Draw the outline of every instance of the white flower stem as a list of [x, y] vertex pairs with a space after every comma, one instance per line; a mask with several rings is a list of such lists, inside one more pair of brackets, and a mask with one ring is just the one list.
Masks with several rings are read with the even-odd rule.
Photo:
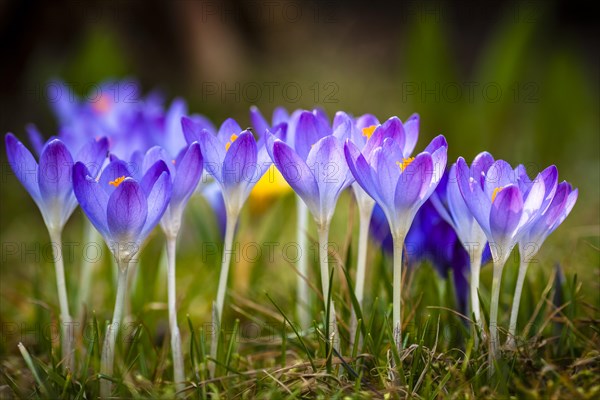
[[308, 212], [308, 208], [300, 197], [296, 195], [297, 221], [297, 241], [299, 249], [297, 271], [298, 269], [297, 284], [297, 299], [296, 303], [297, 311], [297, 316], [302, 330], [310, 328], [310, 295], [309, 286], [307, 282], [308, 276], [307, 238]]
[[[220, 335], [221, 325], [228, 278], [231, 259], [233, 251], [233, 238], [238, 218], [238, 214], [227, 213], [227, 219], [226, 226], [223, 249], [222, 262], [218, 286], [217, 297], [213, 309], [213, 320], [212, 333], [211, 350], [210, 354], [212, 358], [216, 360]], [[211, 363], [209, 367], [210, 374], [214, 375], [215, 364]]]
[[181, 346], [181, 338], [177, 320], [176, 297], [176, 235], [167, 236], [167, 256], [168, 260], [167, 267], [168, 300], [169, 322], [171, 337], [171, 345], [173, 361], [174, 375], [174, 380], [177, 392], [181, 394], [185, 388], [185, 378], [183, 356]]
[[392, 315], [394, 342], [399, 353], [402, 349], [401, 332], [401, 300], [402, 278], [402, 265], [403, 251], [405, 236], [404, 234], [400, 234], [396, 235], [393, 235], [393, 276], [392, 280], [393, 286], [393, 296]]
[[[355, 286], [355, 296], [358, 304], [362, 311], [364, 293], [364, 289], [366, 273], [366, 267], [368, 244], [369, 227], [374, 204], [369, 202], [368, 206], [358, 202], [360, 220], [359, 221], [359, 228], [358, 251], [357, 266]], [[356, 310], [352, 307], [350, 330], [350, 346], [352, 349], [358, 323], [357, 320]], [[362, 337], [361, 337], [359, 333], [359, 344], [360, 346]]]
[[[94, 254], [95, 259], [90, 259], [88, 254], [84, 252], [82, 265], [81, 266], [81, 273], [79, 281], [78, 292], [76, 307], [78, 320], [82, 320], [85, 309], [85, 305], [88, 303], [91, 283], [94, 268], [100, 258], [100, 250], [96, 246], [95, 249], [99, 253]], [[88, 220], [86, 220], [84, 237], [86, 249], [94, 243], [98, 247], [101, 240], [99, 234]]]
[[[108, 376], [112, 376], [113, 372], [115, 349], [116, 341], [123, 314], [123, 307], [127, 288], [128, 266], [128, 261], [118, 261], [118, 277], [116, 298], [112, 322], [108, 327], [106, 333], [101, 356], [101, 374]], [[100, 382], [100, 398], [107, 398], [111, 395], [112, 381], [105, 379]]]
[[494, 261], [493, 269], [492, 288], [490, 310], [490, 322], [489, 326], [490, 332], [490, 346], [488, 359], [489, 363], [489, 371], [490, 377], [494, 372], [495, 364], [498, 354], [498, 347], [499, 339], [497, 326], [498, 314], [498, 307], [502, 273], [505, 261], [501, 259], [498, 261]]
[[330, 278], [328, 260], [328, 247], [330, 223], [327, 222], [322, 224], [318, 224], [319, 250], [320, 268], [322, 288], [325, 310], [329, 309], [329, 319], [327, 322], [329, 326], [329, 334], [333, 341], [334, 348], [338, 351], [340, 350], [340, 344], [337, 325], [336, 314], [334, 306], [334, 302], [330, 298], [330, 291], [329, 280]]
[[64, 261], [62, 251], [61, 237], [62, 233], [59, 229], [49, 229], [50, 238], [53, 243], [52, 247], [53, 251], [54, 262], [58, 296], [60, 309], [61, 331], [61, 337], [62, 357], [65, 367], [72, 371], [74, 366], [73, 342], [74, 340], [72, 329], [72, 319], [69, 310], [68, 299], [64, 268]]
[[477, 328], [481, 332], [483, 329], [478, 293], [479, 287], [481, 264], [483, 249], [478, 246], [470, 251], [470, 271], [471, 275], [470, 280], [470, 286], [471, 308]]
[[516, 328], [521, 297], [525, 279], [526, 274], [528, 267], [528, 262], [522, 259], [520, 262], [517, 281], [513, 301], [510, 319], [508, 336], [507, 341], [507, 346], [514, 346], [515, 340]]

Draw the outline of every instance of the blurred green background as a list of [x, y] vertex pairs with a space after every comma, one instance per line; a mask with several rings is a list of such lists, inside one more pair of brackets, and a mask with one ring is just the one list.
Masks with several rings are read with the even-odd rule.
[[[396, 114], [403, 119], [417, 111], [421, 116], [420, 150], [436, 135], [443, 133], [449, 142], [449, 161], [463, 155], [469, 161], [483, 149], [513, 164], [524, 163], [531, 175], [551, 164], [557, 164], [561, 178], [579, 188], [579, 200], [568, 220], [548, 240], [538, 256], [541, 268], [550, 272], [557, 261], [568, 272], [583, 275], [584, 292], [599, 302], [600, 194], [599, 48], [594, 6], [582, 1], [473, 2], [469, 1], [330, 2], [266, 1], [124, 1], [5, 1], [0, 4], [1, 78], [0, 131], [13, 133], [25, 140], [24, 125], [33, 121], [47, 137], [56, 133], [56, 123], [47, 104], [52, 96], [46, 83], [52, 78], [62, 78], [81, 95], [106, 78], [137, 77], [146, 91], [158, 88], [170, 99], [180, 96], [188, 100], [191, 112], [205, 114], [218, 124], [229, 115], [248, 125], [248, 107], [255, 103], [268, 115], [277, 104], [291, 109], [321, 106], [331, 114], [340, 109], [354, 114], [375, 113], [381, 120]], [[0, 321], [28, 321], [34, 314], [57, 308], [50, 260], [44, 260], [43, 244], [49, 242], [41, 218], [32, 200], [11, 174], [2, 151], [0, 225], [2, 248]], [[179, 308], [208, 321], [208, 300], [214, 297], [220, 255], [199, 254], [199, 243], [220, 240], [209, 205], [197, 199], [181, 238], [179, 275], [183, 303]], [[237, 238], [242, 241], [294, 240], [293, 198], [288, 196], [271, 201], [268, 207], [246, 207]], [[155, 233], [143, 255], [134, 307], [159, 314], [161, 322], [166, 320], [166, 291], [157, 262], [163, 245], [162, 234]], [[294, 287], [294, 271], [281, 260], [267, 261], [265, 253], [254, 269], [238, 264], [235, 274], [248, 273], [253, 279], [236, 281], [242, 295], [261, 295], [266, 290], [287, 302]], [[94, 287], [94, 307], [107, 318], [112, 306], [111, 268], [103, 268]], [[346, 244], [350, 195], [343, 195], [333, 225], [332, 241]], [[31, 247], [42, 243], [42, 267], [33, 255], [12, 255], [5, 252], [7, 242]], [[81, 240], [82, 216], [78, 209], [65, 231], [65, 241]], [[76, 290], [78, 257], [67, 262], [71, 290]], [[511, 301], [507, 287], [505, 304]]]

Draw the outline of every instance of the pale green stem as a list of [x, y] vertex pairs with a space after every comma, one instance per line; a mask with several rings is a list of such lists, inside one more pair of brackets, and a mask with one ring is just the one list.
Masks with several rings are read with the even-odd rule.
[[[213, 309], [213, 324], [212, 328], [211, 357], [216, 360], [220, 335], [221, 325], [229, 271], [232, 253], [233, 253], [233, 238], [238, 218], [237, 214], [228, 213], [227, 218], [223, 249], [222, 262], [218, 286], [217, 297]], [[212, 376], [214, 374], [214, 363], [210, 363], [209, 370]]]
[[[82, 263], [78, 289], [78, 295], [76, 307], [77, 310], [78, 320], [82, 321], [85, 307], [89, 300], [90, 287], [94, 268], [100, 258], [100, 253], [95, 254], [96, 260], [89, 259], [87, 254], [84, 254], [84, 258]], [[85, 241], [84, 245], [87, 250], [92, 243], [95, 243], [98, 247], [100, 244], [100, 236], [91, 223], [86, 220], [85, 225]]]
[[297, 268], [298, 272], [297, 281], [297, 299], [296, 303], [297, 311], [297, 316], [302, 330], [310, 328], [310, 295], [309, 286], [307, 282], [308, 278], [307, 236], [308, 214], [308, 208], [300, 197], [296, 195], [297, 219], [297, 240], [299, 252], [298, 253], [298, 264]]
[[[112, 323], [108, 326], [103, 346], [101, 357], [101, 374], [108, 376], [113, 376], [114, 359], [116, 340], [121, 323], [123, 314], [123, 307], [127, 289], [128, 261], [120, 261], [118, 264], [118, 274], [117, 291]], [[100, 382], [100, 397], [105, 399], [110, 397], [112, 388], [112, 381], [105, 379]]]
[[73, 341], [74, 339], [72, 329], [72, 319], [69, 310], [68, 299], [64, 268], [64, 262], [62, 252], [61, 235], [61, 231], [57, 229], [49, 229], [50, 238], [53, 243], [52, 249], [53, 249], [54, 262], [58, 296], [60, 309], [61, 332], [62, 342], [61, 340], [62, 354], [61, 352], [65, 367], [72, 371], [74, 366]]
[[509, 330], [508, 334], [507, 343], [508, 346], [514, 346], [515, 342], [516, 328], [521, 297], [525, 279], [526, 274], [528, 267], [528, 262], [522, 259], [520, 262], [517, 281], [513, 301], [509, 326]]
[[[359, 201], [359, 215], [360, 219], [359, 224], [358, 255], [355, 288], [355, 296], [358, 304], [362, 311], [364, 291], [366, 272], [366, 267], [368, 244], [369, 227], [374, 204], [370, 203], [367, 207], [361, 205]], [[350, 347], [352, 347], [358, 324], [357, 319], [356, 311], [353, 306], [351, 315], [350, 334]], [[362, 338], [359, 333], [359, 345]]]
[[401, 301], [402, 279], [402, 265], [403, 251], [405, 236], [404, 234], [393, 235], [393, 276], [392, 280], [393, 286], [393, 294], [392, 317], [394, 340], [398, 352], [400, 352], [402, 348], [401, 333]]
[[329, 309], [329, 319], [328, 321], [330, 338], [332, 338], [335, 350], [340, 351], [340, 343], [337, 325], [336, 314], [333, 301], [330, 298], [329, 274], [328, 255], [328, 244], [330, 223], [327, 222], [322, 224], [318, 225], [319, 249], [320, 253], [320, 268], [322, 288], [325, 310]]
[[174, 380], [177, 392], [181, 395], [185, 387], [185, 380], [183, 356], [181, 346], [181, 337], [177, 321], [176, 298], [176, 235], [174, 236], [167, 236], [167, 254], [168, 260], [167, 271], [169, 323], [171, 334], [171, 344], [173, 361], [174, 375]]
[[490, 376], [494, 373], [495, 365], [495, 361], [498, 355], [498, 346], [499, 340], [497, 324], [498, 316], [498, 307], [502, 273], [505, 261], [494, 261], [493, 269], [492, 288], [490, 310], [490, 325], [489, 323], [490, 335], [489, 364], [489, 372]]

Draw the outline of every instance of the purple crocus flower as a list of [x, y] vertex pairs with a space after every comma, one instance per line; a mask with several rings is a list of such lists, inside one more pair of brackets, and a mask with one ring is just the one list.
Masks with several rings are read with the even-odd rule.
[[328, 303], [329, 295], [329, 272], [327, 248], [330, 223], [340, 194], [352, 183], [353, 179], [344, 159], [342, 141], [333, 135], [328, 135], [318, 140], [313, 144], [309, 143], [320, 135], [319, 130], [326, 127], [319, 128], [319, 119], [313, 113], [303, 113], [298, 124], [297, 130], [304, 129], [301, 134], [297, 134], [295, 139], [296, 151], [287, 144], [280, 140], [272, 137], [268, 147], [274, 163], [284, 178], [306, 205], [316, 221], [319, 236], [321, 280], [324, 298], [326, 303], [325, 308], [329, 310], [330, 319], [327, 323], [332, 327], [335, 346], [339, 350], [339, 341], [334, 307], [333, 303]]
[[494, 264], [490, 310], [490, 346], [489, 357], [491, 372], [498, 352], [498, 344], [497, 319], [500, 284], [503, 268], [512, 250], [521, 237], [537, 218], [549, 205], [555, 193], [557, 184], [557, 171], [555, 166], [548, 167], [533, 180], [529, 179], [522, 166], [513, 169], [506, 161], [498, 160], [490, 164], [491, 159], [487, 157], [488, 161], [474, 164], [469, 168], [461, 156], [457, 162], [457, 176], [459, 188], [467, 206], [486, 235], [489, 242]]
[[390, 138], [386, 138], [381, 146], [377, 147], [370, 155], [365, 155], [351, 142], [346, 139], [345, 150], [345, 156], [350, 169], [359, 185], [380, 205], [384, 212], [391, 228], [394, 245], [393, 304], [392, 322], [394, 327], [394, 342], [399, 351], [401, 347], [401, 280], [402, 252], [404, 241], [415, 215], [418, 210], [434, 191], [442, 176], [446, 165], [447, 157], [447, 144], [445, 138], [440, 135], [432, 140], [425, 150], [413, 158], [405, 158], [408, 152], [405, 148], [407, 142], [398, 142]]
[[519, 240], [518, 246], [521, 259], [519, 269], [513, 301], [507, 341], [508, 346], [514, 346], [517, 322], [521, 296], [526, 274], [530, 260], [537, 254], [546, 238], [564, 221], [571, 211], [577, 201], [578, 195], [578, 190], [572, 188], [570, 184], [564, 181], [557, 185], [556, 191], [547, 208], [543, 209], [537, 218], [523, 234]]
[[161, 160], [168, 169], [172, 184], [172, 192], [168, 206], [160, 222], [161, 226], [167, 237], [176, 237], [180, 228], [182, 215], [189, 199], [195, 191], [203, 171], [203, 160], [199, 144], [195, 142], [188, 146], [186, 145], [179, 152], [176, 158], [171, 158], [168, 152], [160, 146], [155, 146], [147, 151], [140, 162], [140, 157], [136, 157], [137, 161], [141, 165], [139, 169], [145, 173], [150, 170], [155, 163]]
[[[384, 139], [389, 137], [398, 143], [408, 144], [404, 149], [406, 157], [410, 156], [418, 137], [418, 115], [413, 115], [403, 124], [398, 117], [391, 117], [381, 125], [375, 116], [371, 114], [365, 114], [352, 121], [350, 129], [344, 130], [347, 134], [343, 139], [348, 139], [369, 159], [375, 149], [382, 145]], [[357, 202], [360, 218], [357, 267], [355, 294], [358, 304], [362, 306], [366, 268], [368, 240], [368, 231], [375, 200], [355, 181], [351, 186]], [[352, 311], [350, 328], [351, 332], [356, 332], [356, 314]], [[341, 119], [341, 123], [345, 123], [345, 114], [339, 112], [333, 123]]]
[[[242, 129], [234, 119], [227, 119], [220, 127], [217, 135], [212, 134], [199, 123], [185, 116], [181, 121], [184, 134], [188, 143], [198, 142], [203, 156], [205, 169], [215, 180], [221, 188], [227, 214], [221, 271], [220, 275], [216, 301], [213, 305], [213, 321], [215, 325], [211, 345], [211, 355], [216, 358], [218, 347], [218, 341], [227, 285], [229, 267], [230, 267], [235, 227], [241, 210], [253, 187], [264, 174], [272, 163], [262, 140], [259, 148], [251, 131]], [[211, 374], [214, 370], [214, 364], [210, 364]]]
[[139, 181], [134, 179], [126, 163], [120, 160], [110, 162], [97, 180], [84, 164], [79, 162], [74, 165], [73, 173], [74, 192], [81, 207], [86, 215], [105, 240], [119, 263], [128, 263], [138, 251], [142, 242], [150, 232], [159, 222], [169, 204], [172, 190], [171, 180], [168, 167], [163, 161], [158, 161], [150, 167]]
[[565, 220], [570, 213], [576, 202], [578, 197], [578, 189], [573, 189], [569, 182], [563, 181], [558, 186], [550, 204], [546, 209], [542, 211], [539, 217], [524, 234], [519, 242], [521, 253], [524, 253], [527, 245], [536, 244], [536, 253], [549, 235]]
[[313, 215], [319, 227], [327, 225], [331, 222], [338, 198], [342, 191], [350, 185], [353, 179], [344, 159], [342, 142], [330, 134], [316, 142], [310, 149], [304, 158], [283, 141], [275, 139], [271, 145], [271, 150], [273, 161], [286, 180], [306, 204]]
[[[469, 255], [471, 276], [470, 282], [471, 308], [476, 323], [482, 328], [478, 292], [480, 271], [484, 249], [489, 249], [485, 233], [475, 219], [467, 206], [458, 186], [457, 169], [456, 164], [453, 164], [449, 173], [444, 176], [430, 200], [444, 220], [453, 227], [460, 242]], [[472, 165], [481, 165], [484, 169], [495, 161], [489, 153], [483, 152], [477, 156]]]
[[203, 156], [207, 172], [218, 182], [221, 187], [228, 212], [232, 216], [237, 216], [249, 195], [253, 187], [267, 170], [271, 163], [267, 153], [263, 148], [258, 148], [256, 140], [250, 131], [242, 129], [234, 119], [227, 119], [221, 126], [216, 136], [212, 134], [201, 125], [189, 118], [183, 117], [182, 122], [183, 132], [188, 143], [198, 142]]
[[434, 191], [443, 174], [447, 158], [447, 144], [445, 138], [441, 135], [432, 140], [425, 150], [413, 158], [408, 159], [404, 156], [407, 152], [399, 143], [390, 138], [386, 138], [381, 146], [377, 147], [372, 153], [365, 155], [351, 142], [347, 140], [345, 146], [345, 155], [350, 169], [359, 184], [382, 208], [388, 219], [395, 238], [404, 238], [418, 209]]
[[469, 169], [463, 157], [458, 158], [456, 166], [456, 175], [459, 187], [468, 208], [488, 239], [495, 263], [504, 265], [511, 251], [526, 230], [537, 218], [539, 213], [548, 207], [556, 189], [557, 181], [557, 172], [556, 167], [552, 166], [545, 169], [533, 180], [529, 179], [520, 165], [514, 170], [508, 163], [502, 160], [493, 161], [490, 154], [481, 153]]
[[[78, 162], [73, 169], [74, 192], [85, 214], [104, 239], [117, 261], [118, 267], [117, 292], [112, 322], [106, 333], [101, 358], [101, 373], [108, 376], [112, 375], [114, 363], [114, 350], [117, 336], [122, 317], [124, 299], [126, 295], [128, 268], [130, 261], [138, 252], [143, 241], [154, 227], [158, 224], [169, 204], [172, 188], [168, 167], [161, 159], [151, 166], [139, 181], [134, 179], [125, 162], [121, 160], [115, 160], [109, 163], [97, 181], [90, 173], [85, 165]], [[103, 380], [100, 386], [101, 397], [105, 398], [111, 395], [111, 381]]]
[[167, 275], [169, 322], [171, 337], [171, 345], [173, 358], [174, 376], [178, 390], [183, 390], [185, 377], [180, 334], [177, 322], [176, 298], [176, 252], [177, 238], [181, 224], [181, 220], [186, 204], [198, 185], [203, 169], [203, 162], [199, 144], [195, 142], [181, 150], [176, 158], [171, 160], [166, 150], [159, 146], [155, 146], [146, 152], [142, 162], [141, 169], [145, 172], [149, 171], [156, 163], [161, 162], [169, 168], [172, 187], [172, 192], [169, 204], [160, 222], [162, 229], [166, 236], [167, 248]]
[[[53, 138], [47, 141], [40, 151], [39, 165], [28, 149], [9, 132], [5, 138], [7, 157], [10, 165], [18, 179], [28, 192], [40, 210], [51, 239], [56, 245], [60, 244], [63, 227], [72, 214], [77, 205], [76, 199], [73, 193], [72, 170], [74, 160], [87, 164], [95, 178], [107, 155], [108, 142], [105, 138], [98, 140], [91, 140], [84, 144], [77, 154], [73, 157], [65, 144], [61, 140]], [[63, 257], [53, 245], [55, 267], [62, 325], [62, 354], [66, 367], [72, 368], [74, 359], [71, 350], [72, 341], [69, 335], [71, 318], [69, 309], [64, 268]]]
[[72, 176], [73, 161], [79, 161], [87, 165], [92, 175], [96, 177], [108, 153], [108, 143], [106, 138], [89, 140], [74, 157], [63, 142], [59, 139], [54, 138], [47, 141], [40, 152], [39, 166], [30, 151], [12, 134], [8, 133], [5, 138], [8, 161], [19, 180], [31, 196], [40, 210], [49, 231], [54, 232], [62, 232], [63, 227], [78, 204], [73, 193]]

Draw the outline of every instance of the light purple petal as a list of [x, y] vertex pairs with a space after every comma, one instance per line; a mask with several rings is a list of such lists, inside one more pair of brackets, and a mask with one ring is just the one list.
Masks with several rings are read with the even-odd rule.
[[457, 165], [456, 176], [458, 181], [458, 185], [461, 192], [462, 196], [470, 211], [481, 227], [486, 233], [490, 233], [489, 217], [491, 206], [491, 200], [486, 197], [481, 186], [480, 179], [476, 179], [471, 176], [471, 171], [462, 157], [459, 157], [456, 164]]
[[[200, 146], [201, 152], [204, 162], [204, 167], [209, 174], [218, 181], [222, 183], [222, 176], [221, 172], [223, 167], [224, 160], [226, 156], [226, 150], [224, 145], [214, 136], [204, 129], [198, 135], [198, 142]], [[188, 143], [193, 143], [193, 141]]]
[[402, 171], [399, 164], [403, 163], [403, 155], [401, 147], [392, 139], [386, 138], [382, 147], [377, 149], [373, 154], [372, 167], [376, 171], [377, 185], [377, 189], [382, 201], [381, 207], [390, 209], [394, 207], [396, 189]]
[[257, 148], [255, 139], [250, 131], [244, 131], [231, 145], [225, 156], [222, 171], [222, 180], [223, 186], [226, 191], [239, 186], [246, 187], [251, 183], [256, 183], [260, 178], [260, 169], [257, 163]]
[[25, 188], [39, 207], [41, 206], [41, 196], [38, 183], [38, 165], [30, 151], [12, 134], [8, 133], [5, 137], [6, 149], [8, 161], [17, 178]]
[[533, 222], [541, 212], [540, 206], [541, 208], [545, 195], [545, 187], [544, 180], [540, 174], [537, 175], [527, 195], [524, 200], [521, 218], [519, 225], [519, 229], [524, 229]]
[[146, 197], [142, 189], [138, 183], [131, 178], [126, 178], [109, 197], [107, 207], [107, 217], [108, 227], [112, 238], [119, 242], [130, 242], [135, 243], [139, 242], [140, 236], [148, 214], [148, 210]]
[[221, 125], [218, 131], [217, 138], [220, 141], [224, 144], [231, 141], [232, 135], [240, 135], [242, 130], [239, 124], [232, 118], [227, 118]]
[[108, 155], [108, 139], [104, 137], [99, 139], [93, 139], [89, 141], [80, 149], [75, 158], [74, 162], [83, 162], [86, 166], [91, 176], [96, 177], [98, 176], [103, 165]]
[[[399, 148], [404, 149], [405, 143], [405, 136], [403, 124], [398, 117], [391, 117], [381, 125], [377, 127], [368, 141], [362, 151], [366, 158], [370, 162], [373, 151], [378, 147], [382, 145], [385, 139], [389, 138], [396, 142]], [[402, 155], [404, 158], [408, 158], [404, 150], [402, 150]]]
[[419, 115], [415, 113], [406, 120], [403, 125], [404, 130], [405, 142], [403, 147], [403, 151], [405, 155], [405, 157], [409, 157], [413, 152], [415, 147], [418, 140], [419, 133], [420, 119]]
[[520, 221], [523, 210], [523, 200], [518, 186], [512, 184], [505, 187], [498, 193], [491, 207], [490, 216], [490, 228], [493, 241], [500, 246], [502, 251], [506, 251], [510, 248]]
[[377, 185], [373, 177], [372, 169], [371, 168], [364, 157], [354, 143], [349, 140], [345, 140], [344, 149], [345, 158], [349, 168], [357, 183], [373, 198], [379, 203], [382, 201], [377, 190]]
[[494, 163], [494, 159], [490, 153], [486, 152], [480, 152], [474, 159], [471, 165], [470, 170], [471, 176], [480, 183], [481, 187], [483, 188], [485, 174]]
[[309, 154], [306, 162], [307, 166], [313, 170], [313, 175], [317, 183], [319, 192], [320, 210], [320, 215], [315, 216], [326, 220], [332, 216], [339, 196], [342, 191], [349, 186], [352, 180], [344, 155], [342, 144], [335, 136], [331, 135], [323, 138], [314, 145]]
[[368, 127], [380, 125], [380, 124], [377, 118], [372, 114], [366, 114], [362, 115], [356, 119], [356, 129], [361, 130]]
[[73, 183], [74, 193], [78, 201], [80, 206], [88, 218], [94, 226], [107, 240], [110, 235], [107, 220], [107, 214], [108, 194], [101, 188], [99, 183], [92, 177], [84, 164], [78, 161], [73, 168]]
[[279, 125], [283, 123], [287, 123], [290, 117], [288, 112], [287, 111], [284, 107], [279, 106], [274, 109], [272, 119], [272, 126], [274, 126]]
[[[139, 183], [142, 189], [146, 196], [148, 196], [152, 190], [156, 182], [163, 173], [166, 172], [169, 174], [169, 170], [166, 163], [162, 160], [158, 159], [155, 163], [150, 166], [143, 176]], [[172, 176], [169, 175], [169, 178], [172, 179]]]
[[493, 191], [497, 188], [503, 187], [517, 182], [516, 174], [512, 167], [505, 160], [496, 160], [488, 170], [485, 176], [484, 189], [485, 195], [491, 198]]
[[307, 205], [311, 211], [316, 214], [319, 210], [319, 189], [316, 181], [311, 171], [304, 160], [303, 160], [286, 144], [280, 140], [276, 140], [273, 145], [273, 160], [277, 168], [288, 183]]
[[38, 176], [40, 193], [46, 202], [53, 198], [65, 203], [72, 192], [72, 175], [73, 159], [67, 148], [60, 140], [56, 139], [47, 143], [42, 151], [39, 163]]
[[26, 129], [30, 143], [38, 157], [41, 153], [44, 145], [43, 137], [37, 128], [35, 124], [27, 124], [25, 129]]
[[416, 156], [414, 160], [404, 170], [399, 178], [395, 187], [394, 199], [395, 207], [400, 210], [408, 210], [414, 208], [418, 208], [426, 199], [425, 195], [430, 185], [432, 177], [433, 165], [432, 157], [429, 153], [423, 152]]
[[197, 186], [203, 170], [203, 161], [199, 144], [196, 142], [190, 145], [179, 162], [177, 164], [177, 169], [173, 181], [173, 190], [171, 198], [171, 204], [181, 204], [187, 201], [194, 191]]
[[270, 128], [269, 124], [260, 111], [257, 106], [250, 106], [250, 120], [251, 124], [259, 137], [264, 136], [266, 131]]
[[143, 240], [159, 222], [168, 206], [170, 201], [173, 187], [171, 183], [171, 178], [166, 170], [165, 169], [155, 181], [150, 191], [147, 196], [147, 217], [140, 235], [140, 240]]
[[296, 127], [295, 138], [295, 149], [298, 155], [304, 160], [306, 160], [310, 151], [312, 146], [322, 137], [318, 125], [317, 119], [313, 113], [306, 111], [301, 113]]
[[348, 138], [352, 138], [352, 133], [354, 126], [354, 121], [349, 115], [344, 112], [336, 112], [334, 119], [332, 128], [333, 132], [332, 134], [337, 138], [342, 141]]
[[116, 160], [109, 163], [102, 172], [98, 181], [101, 189], [109, 194], [113, 193], [116, 188], [116, 180], [122, 177], [131, 177], [127, 164], [122, 160]]

